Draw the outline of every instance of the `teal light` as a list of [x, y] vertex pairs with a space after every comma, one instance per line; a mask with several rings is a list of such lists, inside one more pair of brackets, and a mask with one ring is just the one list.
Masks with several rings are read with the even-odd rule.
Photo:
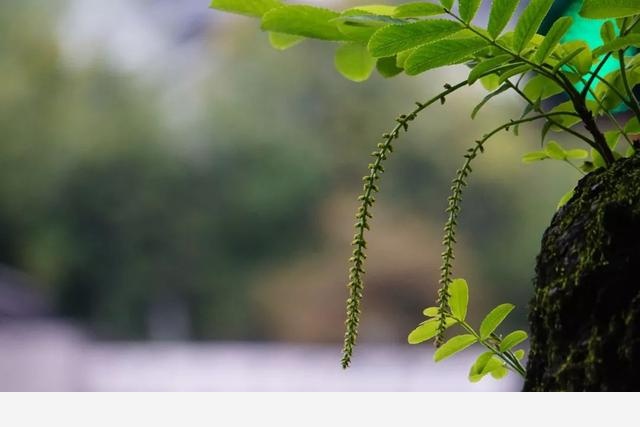
[[[571, 4], [566, 12], [566, 16], [571, 16], [574, 20], [573, 24], [561, 41], [566, 42], [581, 39], [586, 41], [590, 48], [594, 49], [602, 44], [602, 40], [600, 36], [600, 28], [605, 21], [582, 18], [579, 14], [580, 7], [582, 2], [578, 1]], [[618, 61], [614, 58], [609, 58], [605, 63], [598, 74], [604, 76], [618, 68]], [[576, 85], [580, 89], [584, 86], [580, 83]]]
[[[573, 18], [573, 24], [561, 41], [566, 42], [572, 41], [580, 39], [586, 41], [590, 48], [593, 49], [601, 45], [600, 28], [605, 21], [582, 18], [579, 14], [582, 4], [582, 0], [562, 0], [556, 1], [542, 28], [545, 33], [554, 21], [562, 16], [569, 16]], [[608, 58], [598, 75], [604, 76], [618, 68], [618, 61], [614, 58]], [[627, 106], [621, 105], [615, 110], [618, 112], [625, 111]], [[579, 82], [576, 87], [582, 90], [583, 85]], [[594, 99], [590, 94], [589, 98]]]

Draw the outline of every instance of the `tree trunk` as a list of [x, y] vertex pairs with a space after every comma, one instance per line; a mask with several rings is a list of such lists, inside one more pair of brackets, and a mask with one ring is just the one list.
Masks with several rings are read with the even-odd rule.
[[610, 169], [593, 172], [580, 181], [571, 200], [557, 212], [543, 238], [534, 281], [535, 293], [530, 310], [531, 346], [524, 391], [619, 391], [640, 390], [640, 278], [635, 268], [640, 268], [640, 154], [631, 158], [617, 161]]

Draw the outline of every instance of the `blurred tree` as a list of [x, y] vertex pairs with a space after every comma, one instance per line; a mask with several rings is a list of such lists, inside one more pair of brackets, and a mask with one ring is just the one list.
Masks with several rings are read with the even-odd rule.
[[[325, 67], [316, 67], [318, 55], [331, 56], [326, 46], [311, 43], [286, 55], [275, 54], [254, 27], [235, 21], [213, 25], [190, 75], [175, 75], [175, 82], [189, 81], [191, 90], [172, 99], [167, 109], [165, 92], [178, 84], [150, 82], [146, 75], [120, 73], [103, 59], [86, 66], [69, 63], [59, 50], [56, 29], [67, 2], [27, 0], [0, 3], [0, 136], [0, 261], [24, 270], [43, 282], [61, 314], [86, 322], [108, 338], [339, 339], [340, 328], [317, 318], [334, 306], [338, 323], [342, 321], [345, 264], [355, 199], [344, 203], [344, 194], [357, 194], [358, 176], [364, 172], [363, 159], [397, 112], [408, 107], [406, 99], [422, 98], [437, 90], [434, 79], [353, 85]], [[486, 131], [494, 117], [489, 107], [481, 120], [453, 129], [445, 116], [435, 109], [404, 142], [391, 164], [379, 208], [386, 225], [371, 243], [379, 247], [380, 268], [370, 269], [370, 302], [377, 308], [392, 300], [394, 304], [371, 314], [377, 319], [363, 336], [375, 339], [400, 339], [421, 315], [413, 301], [433, 298], [430, 285], [436, 283], [441, 223], [452, 172], [462, 159], [448, 154], [454, 144], [461, 155], [472, 140]], [[545, 172], [523, 170], [513, 161], [529, 149], [503, 136], [503, 150], [486, 153], [465, 203], [473, 208], [474, 216], [462, 216], [461, 250], [472, 255], [464, 273], [489, 295], [497, 287], [505, 298], [526, 305], [537, 242], [558, 200], [573, 179], [571, 173], [544, 164]], [[467, 111], [468, 99], [448, 98], [449, 111]], [[168, 126], [180, 114], [188, 115], [185, 126]], [[399, 233], [394, 223], [414, 224], [410, 233]], [[492, 108], [510, 110], [509, 100]], [[538, 191], [554, 186], [558, 191]]]

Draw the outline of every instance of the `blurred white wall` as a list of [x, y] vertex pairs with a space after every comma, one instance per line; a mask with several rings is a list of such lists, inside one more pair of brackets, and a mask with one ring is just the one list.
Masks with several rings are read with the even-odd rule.
[[339, 347], [332, 345], [315, 345], [236, 343], [187, 343], [183, 342], [109, 343], [95, 341], [70, 324], [50, 321], [31, 321], [27, 322], [5, 322], [0, 325], [0, 391], [518, 391], [522, 382], [512, 374], [500, 382], [488, 377], [478, 384], [470, 384], [465, 375], [478, 352], [460, 354], [438, 364], [432, 362], [432, 347], [401, 345], [363, 345], [358, 347], [352, 367], [344, 372], [339, 366]]

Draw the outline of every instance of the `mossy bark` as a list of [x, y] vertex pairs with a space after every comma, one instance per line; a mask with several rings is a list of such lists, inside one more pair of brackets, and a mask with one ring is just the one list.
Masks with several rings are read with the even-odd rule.
[[610, 169], [594, 171], [580, 181], [571, 200], [557, 212], [544, 235], [536, 266], [535, 291], [530, 310], [531, 345], [524, 391], [617, 391], [640, 390], [640, 275], [636, 268], [640, 268], [640, 154], [631, 158], [616, 161]]

